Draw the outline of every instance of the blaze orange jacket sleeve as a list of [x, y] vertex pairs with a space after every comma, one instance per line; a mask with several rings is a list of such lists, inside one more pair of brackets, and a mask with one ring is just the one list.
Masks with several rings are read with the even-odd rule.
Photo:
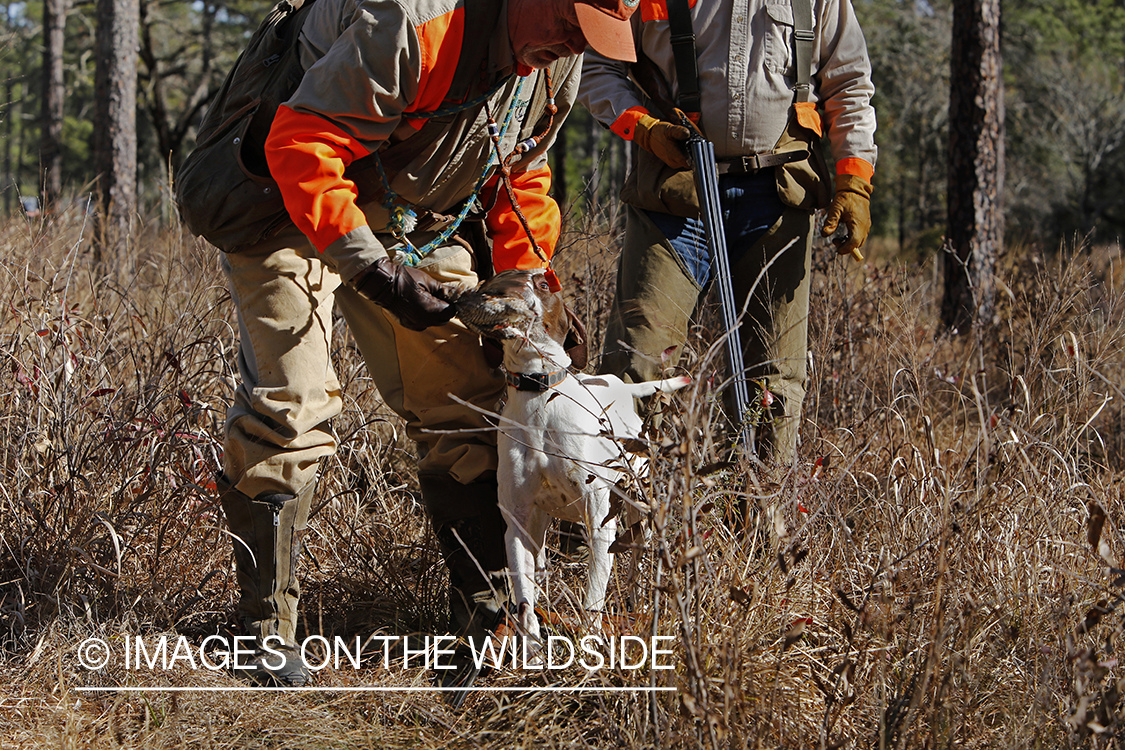
[[279, 176], [278, 183], [286, 208], [297, 226], [321, 253], [333, 242], [357, 227], [366, 225], [366, 218], [355, 203], [359, 193], [354, 183], [344, 177], [344, 171], [351, 162], [369, 154], [361, 145], [327, 120], [315, 115], [295, 112], [283, 104], [278, 110], [265, 147], [271, 174]]
[[[547, 264], [535, 252], [525, 231], [498, 176], [493, 176], [485, 186], [485, 196], [498, 191], [495, 203], [485, 219], [493, 243], [493, 263], [495, 271], [542, 268]], [[549, 261], [553, 255], [561, 230], [561, 212], [555, 200], [550, 197], [551, 174], [548, 166], [512, 174], [511, 181], [516, 198], [540, 249]]]
[[644, 116], [650, 114], [648, 110], [641, 106], [636, 106], [628, 109], [619, 116], [610, 127], [610, 130], [625, 140], [632, 141], [634, 138], [638, 121]]
[[[296, 225], [321, 252], [354, 230], [367, 226], [366, 218], [357, 205], [358, 191], [355, 183], [344, 177], [345, 170], [353, 161], [372, 153], [354, 133], [350, 134], [333, 122], [331, 113], [320, 116], [299, 107], [295, 109], [282, 105], [278, 110], [264, 149], [271, 173], [277, 179], [287, 210]], [[440, 105], [448, 91], [459, 59], [464, 28], [464, 10], [455, 10], [412, 28], [418, 40], [418, 68], [413, 71], [391, 67], [386, 70], [386, 79], [368, 81], [366, 85], [373, 90], [401, 92], [402, 98], [386, 97], [377, 101], [383, 108], [374, 114], [383, 132], [390, 133], [405, 111], [427, 111]], [[379, 67], [357, 65], [349, 74], [371, 72]], [[399, 42], [394, 28], [388, 28], [385, 41]]]
[[872, 164], [864, 159], [856, 157], [841, 159], [837, 162], [836, 168], [837, 174], [848, 174], [858, 176], [870, 182], [874, 173], [874, 168]]

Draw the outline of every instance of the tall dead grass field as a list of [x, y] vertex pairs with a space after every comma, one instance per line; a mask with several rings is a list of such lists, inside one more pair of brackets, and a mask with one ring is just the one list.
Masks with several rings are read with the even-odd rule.
[[[938, 333], [935, 259], [905, 267], [877, 249], [866, 266], [844, 263], [823, 247], [816, 252], [809, 385], [797, 466], [748, 478], [746, 464], [722, 468], [715, 407], [720, 329], [703, 317], [684, 362], [696, 384], [675, 396], [651, 448], [651, 477], [635, 490], [652, 524], [633, 627], [643, 636], [670, 636], [673, 670], [498, 670], [481, 678], [481, 687], [527, 689], [473, 693], [459, 712], [444, 705], [426, 669], [384, 664], [373, 647], [357, 670], [348, 663], [319, 670], [309, 692], [246, 692], [232, 675], [175, 662], [171, 669], [125, 666], [118, 650], [139, 638], [200, 645], [209, 635], [233, 633], [235, 598], [231, 551], [214, 490], [224, 415], [233, 385], [237, 330], [214, 250], [175, 231], [140, 230], [95, 270], [82, 217], [66, 213], [44, 223], [8, 222], [0, 231], [0, 746], [100, 748], [536, 747], [725, 748], [1119, 747], [1125, 734], [1122, 604], [1125, 584], [1122, 435], [1125, 374], [1125, 307], [1119, 247], [1012, 248], [1000, 266], [996, 318], [979, 330], [952, 337]], [[412, 446], [375, 389], [343, 324], [335, 332], [336, 362], [347, 405], [335, 426], [341, 449], [322, 469], [304, 560], [301, 634], [343, 637], [439, 633], [445, 614], [443, 568], [416, 495]], [[559, 254], [560, 276], [597, 344], [612, 288], [614, 236], [573, 233]], [[546, 595], [551, 611], [574, 616], [585, 573], [580, 552], [553, 535]], [[116, 654], [100, 669], [83, 667], [82, 645], [101, 638]], [[742, 499], [753, 510], [750, 529], [739, 530], [735, 510]], [[604, 692], [604, 687], [672, 687], [664, 692]], [[614, 584], [611, 607], [624, 612], [624, 592]]]

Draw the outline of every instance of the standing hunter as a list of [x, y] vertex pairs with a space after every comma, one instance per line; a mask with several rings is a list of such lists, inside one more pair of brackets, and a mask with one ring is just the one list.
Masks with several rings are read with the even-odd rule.
[[[298, 687], [310, 678], [297, 646], [298, 560], [320, 463], [337, 449], [330, 420], [342, 411], [341, 388], [329, 356], [334, 305], [342, 312], [383, 399], [407, 422], [407, 433], [417, 443], [420, 490], [450, 572], [453, 625], [463, 633], [478, 634], [493, 624], [500, 610], [495, 584], [479, 572], [504, 569], [503, 521], [496, 506], [496, 439], [477, 409], [493, 410], [506, 384], [501, 374], [487, 363], [480, 340], [454, 318], [456, 293], [475, 287], [480, 276], [496, 270], [547, 266], [560, 232], [560, 210], [548, 194], [551, 181], [546, 154], [575, 98], [582, 52], [588, 43], [610, 58], [633, 59], [628, 5], [620, 0], [304, 0], [311, 4], [297, 38], [302, 75], [294, 93], [278, 108], [264, 145], [264, 160], [284, 199], [285, 221], [249, 246], [226, 247], [222, 260], [240, 327], [239, 384], [227, 415], [220, 497], [234, 541], [242, 623], [260, 644], [250, 674], [263, 681]], [[484, 206], [481, 234], [472, 241], [468, 221], [449, 231], [473, 197]], [[224, 203], [204, 210], [186, 188], [180, 195], [181, 211], [194, 231], [190, 216], [232, 208]], [[268, 643], [284, 660], [261, 648]]]
[[[641, 147], [621, 197], [627, 205], [624, 246], [619, 260], [616, 294], [607, 326], [600, 370], [634, 382], [652, 379], [679, 360], [691, 318], [713, 273], [684, 141], [690, 136], [673, 107], [679, 106], [713, 143], [718, 164], [720, 201], [737, 308], [740, 312], [754, 289], [740, 329], [752, 406], [770, 401], [756, 384], [765, 383], [774, 399], [758, 420], [759, 454], [785, 466], [795, 459], [801, 405], [805, 395], [811, 252], [815, 209], [829, 208], [822, 231], [826, 236], [846, 227], [836, 251], [859, 259], [870, 228], [869, 205], [875, 161], [873, 93], [865, 41], [849, 0], [714, 0], [688, 5], [688, 0], [644, 0], [632, 20], [639, 61], [631, 66], [594, 53], [585, 55], [579, 101], [617, 135]], [[824, 121], [836, 162], [835, 197], [820, 146]]]

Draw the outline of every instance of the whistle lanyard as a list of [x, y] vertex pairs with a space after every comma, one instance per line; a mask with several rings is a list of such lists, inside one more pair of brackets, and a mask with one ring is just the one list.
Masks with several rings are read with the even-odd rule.
[[554, 100], [549, 70], [545, 69], [547, 100], [546, 109], [550, 118], [542, 132], [518, 143], [506, 159], [501, 156], [500, 144], [507, 134], [517, 108], [526, 77], [520, 77], [510, 100], [502, 125], [496, 124], [488, 100], [511, 79], [506, 79], [488, 93], [469, 102], [422, 115], [411, 115], [426, 118], [458, 113], [483, 103], [487, 117], [487, 132], [495, 154], [488, 160], [458, 215], [432, 240], [421, 247], [416, 247], [407, 236], [413, 229], [417, 216], [414, 207], [393, 191], [381, 162], [375, 161], [384, 192], [382, 204], [390, 213], [389, 232], [397, 240], [403, 243], [403, 249], [399, 251], [396, 260], [404, 265], [417, 267], [429, 253], [446, 243], [471, 211], [482, 188], [491, 176], [494, 163], [499, 166], [501, 177], [515, 213], [528, 236], [533, 250], [544, 263], [549, 262], [535, 240], [528, 223], [519, 206], [510, 178], [512, 164], [523, 154], [537, 146], [550, 130], [557, 110]]

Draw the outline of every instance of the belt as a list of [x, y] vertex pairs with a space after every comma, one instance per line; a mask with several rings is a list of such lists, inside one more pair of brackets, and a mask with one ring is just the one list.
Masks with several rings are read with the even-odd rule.
[[720, 160], [717, 165], [718, 174], [752, 174], [764, 169], [806, 159], [809, 155], [809, 151], [805, 149], [776, 153], [769, 152]]

